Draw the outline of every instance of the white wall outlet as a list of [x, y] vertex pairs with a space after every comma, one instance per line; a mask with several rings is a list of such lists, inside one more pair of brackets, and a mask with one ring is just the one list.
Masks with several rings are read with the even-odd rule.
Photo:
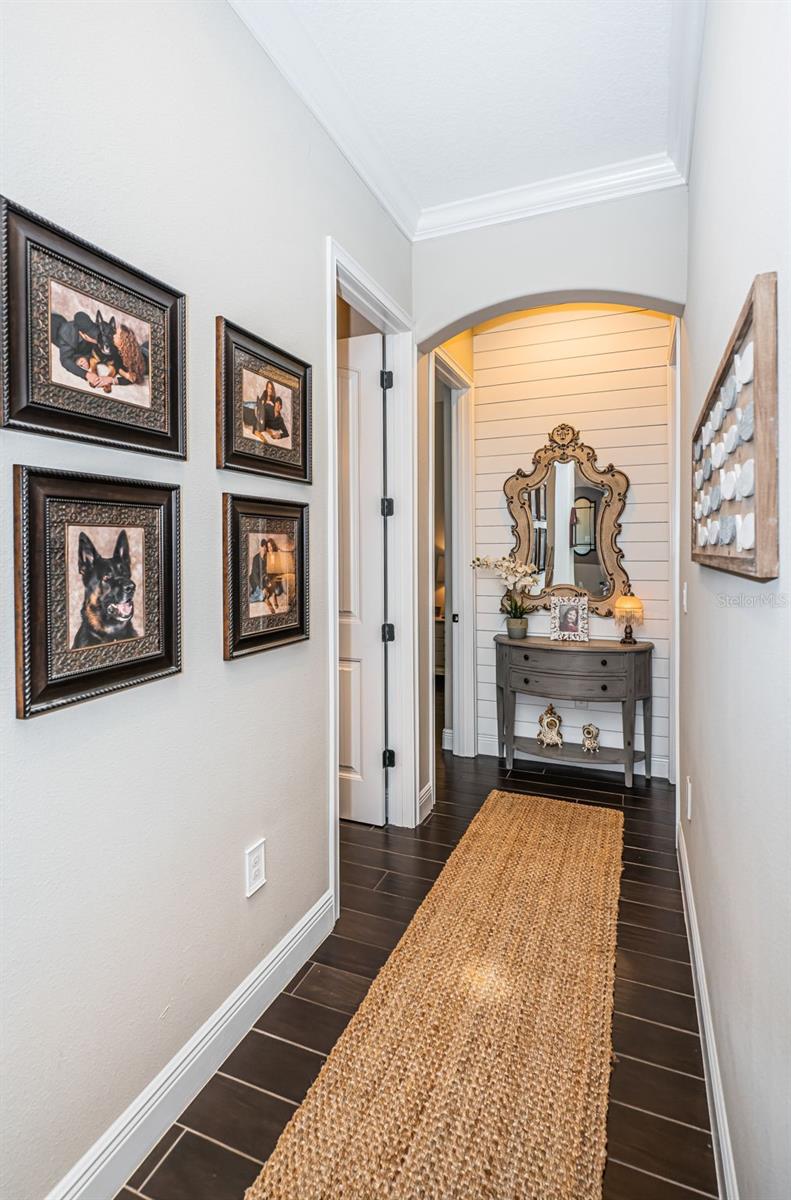
[[691, 821], [692, 817], [692, 784], [691, 777], [686, 776], [686, 816], [688, 821]]
[[682, 607], [685, 615], [688, 611], [688, 586], [686, 580], [682, 586]]
[[265, 840], [263, 838], [245, 850], [245, 894], [248, 898], [266, 883], [265, 868]]

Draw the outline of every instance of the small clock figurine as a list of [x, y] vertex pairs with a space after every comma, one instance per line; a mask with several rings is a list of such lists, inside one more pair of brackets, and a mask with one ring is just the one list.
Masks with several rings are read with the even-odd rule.
[[583, 753], [598, 753], [600, 748], [598, 739], [600, 731], [598, 727], [591, 723], [587, 723], [582, 727], [583, 743]]
[[539, 744], [545, 748], [552, 746], [562, 747], [563, 743], [563, 738], [560, 728], [562, 718], [555, 710], [551, 703], [539, 718], [540, 731], [537, 737]]

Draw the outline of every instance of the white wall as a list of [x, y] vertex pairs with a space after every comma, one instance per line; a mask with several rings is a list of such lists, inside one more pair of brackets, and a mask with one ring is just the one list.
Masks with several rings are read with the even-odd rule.
[[417, 340], [424, 349], [432, 348], [452, 335], [480, 321], [519, 309], [570, 300], [590, 300], [652, 305], [671, 312], [681, 312], [686, 294], [686, 193], [684, 188], [674, 188], [422, 241], [414, 246], [414, 306]]
[[[529, 473], [534, 452], [547, 443], [549, 431], [562, 421], [570, 422], [596, 451], [600, 467], [612, 463], [628, 475], [630, 483], [620, 542], [633, 589], [645, 602], [645, 623], [635, 635], [653, 642], [653, 774], [667, 777], [669, 721], [668, 685], [671, 626], [669, 583], [669, 526], [667, 357], [671, 322], [656, 313], [590, 305], [536, 310], [493, 321], [474, 330], [474, 364], [476, 431], [477, 554], [501, 555], [513, 549], [512, 519], [508, 513], [502, 484], [520, 467]], [[482, 571], [477, 580], [478, 737], [480, 753], [497, 754], [494, 634], [505, 630], [499, 607], [503, 585]], [[581, 726], [591, 719], [600, 727], [602, 746], [622, 746], [621, 706], [556, 703], [566, 738], [581, 743]], [[533, 736], [546, 702], [520, 697], [517, 703], [517, 736]], [[591, 637], [620, 637], [611, 618], [591, 616]], [[549, 636], [549, 613], [541, 610], [529, 617], [529, 632]], [[638, 708], [635, 748], [643, 749], [642, 715]]]
[[689, 613], [681, 618], [681, 777], [692, 777], [693, 817], [681, 822], [689, 859], [719, 1062], [741, 1200], [785, 1200], [791, 1187], [791, 1024], [791, 597], [791, 257], [789, 250], [791, 139], [789, 68], [791, 57], [791, 10], [786, 3], [709, 2], [690, 186], [689, 298], [684, 320], [682, 446], [688, 451], [692, 428], [754, 274], [776, 269], [779, 283], [779, 387], [780, 579], [762, 584], [693, 564], [689, 556], [689, 463], [682, 460], [681, 574], [688, 583]]
[[[8, 431], [0, 433], [4, 632], [0, 650], [3, 835], [3, 1081], [4, 1195], [15, 1200], [39, 1200], [328, 887], [326, 540], [325, 236], [330, 233], [407, 309], [411, 301], [411, 248], [225, 2], [70, 3], [10, 3], [3, 7], [2, 192], [186, 292], [189, 298], [189, 461], [184, 464]], [[181, 676], [22, 723], [14, 718], [11, 469], [14, 462], [179, 482], [183, 488], [184, 671]], [[221, 660], [221, 491], [309, 499], [313, 516], [311, 640], [230, 664]], [[315, 482], [312, 488], [214, 469], [214, 316], [219, 312], [314, 364]], [[267, 836], [268, 883], [251, 901], [243, 898], [241, 850], [261, 833]]]

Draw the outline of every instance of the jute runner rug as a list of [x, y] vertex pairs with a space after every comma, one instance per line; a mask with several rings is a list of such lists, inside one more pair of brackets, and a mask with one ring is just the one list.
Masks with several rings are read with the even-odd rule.
[[249, 1200], [600, 1200], [605, 1157], [616, 931], [623, 821], [617, 811], [495, 791], [487, 798], [282, 1135], [272, 1156], [245, 1197]]

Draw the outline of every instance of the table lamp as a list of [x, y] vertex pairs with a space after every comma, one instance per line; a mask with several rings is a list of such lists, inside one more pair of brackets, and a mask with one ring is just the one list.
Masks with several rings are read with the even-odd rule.
[[632, 626], [642, 624], [644, 617], [644, 608], [642, 600], [629, 590], [616, 600], [614, 613], [616, 622], [624, 628], [624, 635], [621, 639], [621, 644], [632, 645], [636, 644], [633, 632]]

